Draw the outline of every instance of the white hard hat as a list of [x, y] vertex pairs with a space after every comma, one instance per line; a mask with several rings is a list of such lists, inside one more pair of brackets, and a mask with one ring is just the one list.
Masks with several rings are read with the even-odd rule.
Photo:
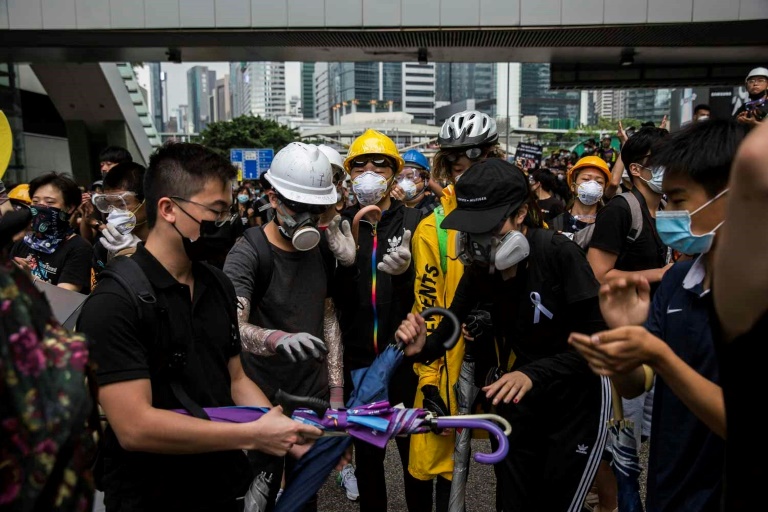
[[745, 82], [754, 76], [762, 76], [768, 78], [768, 70], [764, 67], [758, 67], [753, 69], [752, 69], [745, 80]]
[[327, 145], [321, 144], [317, 145], [318, 149], [327, 157], [330, 162], [332, 166], [336, 166], [342, 171], [344, 171], [344, 159], [338, 151]]
[[332, 181], [333, 173], [329, 159], [315, 146], [299, 142], [293, 142], [286, 146], [275, 155], [269, 170], [265, 176], [276, 192], [288, 200], [304, 204], [315, 205], [334, 205], [337, 201], [337, 193]]

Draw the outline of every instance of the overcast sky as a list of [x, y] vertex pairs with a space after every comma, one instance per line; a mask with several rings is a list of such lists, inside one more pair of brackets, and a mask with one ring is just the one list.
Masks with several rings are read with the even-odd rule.
[[[177, 64], [171, 63], [162, 63], [161, 70], [167, 73], [167, 88], [168, 116], [175, 116], [179, 105], [188, 105], [187, 92], [187, 71], [191, 68], [198, 65], [206, 66], [216, 72], [217, 79], [229, 74], [229, 62], [198, 62]], [[294, 96], [300, 96], [300, 62], [286, 62], [286, 100]], [[149, 91], [151, 98], [151, 89], [149, 85], [149, 74], [148, 67], [137, 69], [138, 82]]]

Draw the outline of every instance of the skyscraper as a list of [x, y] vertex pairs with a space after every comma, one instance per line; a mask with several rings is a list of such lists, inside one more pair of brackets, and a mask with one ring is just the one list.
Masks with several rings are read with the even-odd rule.
[[668, 89], [635, 89], [626, 91], [626, 117], [637, 119], [641, 121], [652, 121], [658, 126], [664, 116], [670, 114], [672, 90]]
[[414, 116], [413, 122], [423, 124], [435, 125], [435, 64], [403, 63], [402, 83], [404, 111]]
[[604, 118], [614, 120], [618, 120], [627, 117], [626, 107], [627, 105], [627, 90], [598, 90], [593, 93], [595, 111], [598, 118]]
[[230, 91], [230, 79], [229, 75], [225, 75], [222, 79], [217, 80], [211, 95], [212, 100], [211, 103], [212, 108], [211, 117], [212, 121], [226, 121], [232, 119], [231, 94]]
[[496, 63], [437, 63], [435, 68], [436, 78], [436, 90], [435, 101], [445, 104], [456, 103], [470, 99], [474, 99], [480, 110], [492, 116], [496, 116]]
[[149, 63], [151, 100], [150, 106], [153, 122], [155, 129], [159, 132], [165, 131], [165, 76], [161, 69], [161, 63]]
[[331, 120], [330, 88], [329, 79], [329, 67], [328, 63], [315, 63], [313, 79], [314, 87], [314, 101], [315, 115], [320, 122], [330, 124]]
[[521, 113], [525, 116], [537, 116], [539, 128], [571, 129], [579, 125], [580, 119], [581, 95], [579, 91], [569, 91], [563, 92], [550, 90], [550, 64], [524, 63], [521, 66]]
[[286, 114], [287, 110], [285, 84], [285, 62], [245, 62], [230, 68], [236, 77], [233, 95], [235, 99], [236, 115], [250, 115], [273, 119]]
[[315, 109], [315, 86], [314, 81], [315, 63], [311, 63], [303, 62], [301, 70], [301, 106], [302, 114], [305, 119], [309, 119], [317, 117]]
[[331, 114], [330, 119], [331, 124], [339, 124], [342, 116], [359, 111], [369, 112], [384, 111], [402, 111], [402, 78], [403, 74], [402, 63], [352, 62], [335, 62], [328, 64], [329, 100]]
[[205, 129], [206, 125], [210, 121], [209, 102], [211, 91], [215, 84], [215, 71], [211, 71], [205, 66], [194, 66], [187, 71], [188, 102], [190, 121], [193, 127], [193, 130], [196, 134]]

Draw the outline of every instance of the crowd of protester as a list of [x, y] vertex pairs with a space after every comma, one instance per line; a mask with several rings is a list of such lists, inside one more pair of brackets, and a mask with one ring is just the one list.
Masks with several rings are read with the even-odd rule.
[[[323, 401], [342, 410], [354, 392], [352, 371], [367, 367], [396, 339], [404, 344], [405, 358], [387, 385], [390, 402], [446, 415], [458, 413], [455, 387], [466, 351], [472, 350], [480, 395], [474, 407], [503, 416], [513, 425], [508, 456], [495, 466], [497, 511], [614, 511], [620, 488], [613, 470], [619, 451], [606, 425], [618, 412], [635, 427], [636, 449], [648, 442], [646, 510], [734, 511], [760, 509], [764, 449], [753, 439], [746, 403], [756, 392], [766, 330], [768, 246], [759, 231], [766, 210], [768, 129], [759, 106], [738, 112], [734, 119], [715, 119], [707, 105], [698, 105], [691, 124], [673, 133], [652, 123], [617, 133], [621, 149], [612, 148], [612, 137], [585, 141], [583, 154], [563, 150], [550, 155], [539, 168], [524, 171], [501, 151], [494, 119], [477, 110], [454, 114], [442, 125], [432, 160], [414, 148], [402, 154], [386, 134], [368, 129], [341, 153], [333, 147], [293, 142], [277, 152], [269, 170], [257, 181], [236, 182], [236, 168], [216, 153], [198, 144], [170, 142], [154, 151], [145, 169], [124, 148], [108, 147], [100, 155], [100, 179], [86, 186], [54, 171], [0, 190], [0, 238], [4, 260], [0, 274], [2, 481], [0, 504], [12, 510], [89, 510], [97, 487], [108, 511], [181, 510], [272, 510], [291, 481], [292, 470], [323, 432], [286, 416], [276, 402], [278, 390]], [[453, 430], [396, 438], [408, 511], [448, 511], [453, 467]], [[388, 510], [383, 450], [356, 439], [337, 464], [337, 482], [363, 512]], [[35, 285], [49, 285], [86, 296], [74, 332], [64, 329]], [[269, 411], [256, 421], [236, 423], [209, 422], [205, 407], [264, 406]], [[447, 307], [464, 323], [459, 343], [446, 350], [451, 325], [418, 313], [433, 306]], [[752, 102], [766, 97], [768, 70], [756, 67], [745, 80]], [[318, 510], [315, 496], [301, 510]]]

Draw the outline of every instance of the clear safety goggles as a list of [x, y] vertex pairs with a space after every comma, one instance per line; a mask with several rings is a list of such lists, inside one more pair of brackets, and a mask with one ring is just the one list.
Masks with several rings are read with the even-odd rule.
[[132, 197], [136, 198], [136, 194], [132, 192], [124, 192], [117, 194], [94, 194], [91, 196], [91, 200], [94, 206], [102, 213], [109, 213], [113, 210], [128, 210], [127, 198]]
[[397, 181], [400, 182], [406, 179], [408, 179], [416, 183], [421, 182], [424, 172], [423, 170], [412, 167], [404, 167], [401, 173], [397, 175]]

